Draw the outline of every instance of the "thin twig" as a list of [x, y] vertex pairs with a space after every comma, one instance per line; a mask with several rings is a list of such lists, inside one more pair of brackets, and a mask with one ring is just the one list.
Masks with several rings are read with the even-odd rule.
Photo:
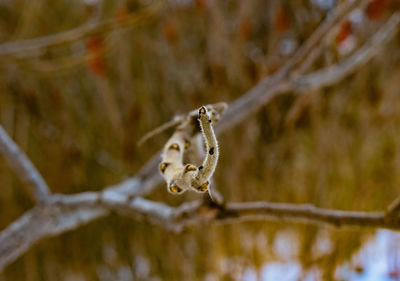
[[168, 129], [173, 127], [179, 124], [183, 121], [183, 116], [176, 116], [176, 117], [169, 121], [163, 124], [147, 133], [143, 136], [141, 138], [137, 143], [138, 146], [140, 146], [146, 142], [146, 141], [155, 136], [163, 132]]
[[46, 201], [50, 193], [49, 189], [45, 181], [39, 172], [21, 149], [17, 145], [8, 135], [0, 124], [0, 152], [4, 157], [9, 166], [12, 168], [15, 173], [23, 182], [31, 187], [32, 194], [36, 201], [43, 203]]
[[235, 221], [235, 216], [238, 221], [259, 220], [275, 220], [277, 219], [298, 222], [325, 223], [336, 227], [345, 226], [377, 228], [400, 229], [400, 221], [387, 222], [384, 218], [384, 212], [371, 212], [349, 211], [335, 210], [316, 207], [310, 204], [295, 204], [281, 203], [259, 202], [247, 202], [243, 203], [233, 203], [227, 204], [226, 210], [221, 215], [223, 220], [228, 220]]
[[386, 217], [389, 218], [399, 217], [400, 213], [400, 197], [397, 197], [388, 207], [386, 211]]

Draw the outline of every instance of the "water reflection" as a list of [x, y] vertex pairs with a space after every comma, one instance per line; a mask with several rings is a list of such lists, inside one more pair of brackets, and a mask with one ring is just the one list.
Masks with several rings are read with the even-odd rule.
[[[338, 265], [335, 270], [334, 276], [335, 280], [358, 281], [387, 281], [400, 280], [400, 233], [386, 230], [379, 230], [375, 235], [366, 241], [359, 251], [353, 254], [350, 260]], [[254, 268], [248, 268], [245, 270], [241, 280], [248, 281], [255, 281], [259, 280], [266, 281], [274, 280], [285, 281], [290, 281], [303, 280], [307, 281], [316, 280], [323, 280], [320, 270], [316, 267], [305, 270], [296, 258], [296, 247], [291, 247], [291, 245], [298, 245], [298, 237], [293, 231], [282, 231], [275, 240], [274, 247], [274, 252], [281, 261], [266, 262], [258, 274]], [[328, 254], [332, 249], [332, 243], [329, 239], [326, 232], [321, 232], [318, 236], [316, 243], [313, 246], [313, 254], [317, 257], [321, 254]]]
[[400, 280], [400, 262], [399, 258], [400, 252], [400, 233], [386, 230], [379, 230], [373, 238], [369, 239], [359, 251], [353, 255], [352, 260], [337, 267], [335, 273], [335, 277], [339, 280], [364, 281], [371, 281], [380, 280], [385, 281]]

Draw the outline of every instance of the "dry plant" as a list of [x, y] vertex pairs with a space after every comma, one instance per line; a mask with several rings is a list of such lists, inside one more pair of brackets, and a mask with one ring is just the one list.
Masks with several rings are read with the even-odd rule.
[[[254, 114], [280, 94], [290, 91], [300, 94], [309, 91], [333, 85], [369, 62], [396, 33], [400, 22], [400, 13], [394, 12], [369, 39], [349, 56], [327, 67], [304, 73], [320, 54], [331, 36], [326, 36], [338, 28], [352, 11], [365, 6], [368, 1], [360, 0], [354, 1], [343, 1], [330, 16], [325, 19], [286, 63], [279, 68], [273, 75], [263, 78], [253, 87], [226, 107], [224, 103], [209, 105], [176, 117], [144, 138], [141, 143], [165, 129], [175, 127], [171, 138], [167, 141], [162, 152], [156, 154], [146, 163], [136, 175], [118, 184], [104, 188], [99, 192], [89, 191], [70, 195], [53, 193], [33, 164], [2, 127], [0, 127], [0, 152], [8, 164], [20, 180], [29, 186], [36, 205], [0, 232], [0, 271], [12, 263], [39, 241], [80, 227], [90, 222], [113, 213], [125, 216], [132, 216], [158, 225], [170, 231], [181, 232], [189, 226], [201, 224], [212, 224], [237, 223], [256, 220], [273, 220], [304, 221], [308, 223], [323, 223], [335, 226], [349, 226], [363, 228], [377, 228], [400, 229], [400, 199], [398, 198], [385, 210], [374, 212], [347, 211], [315, 207], [311, 204], [296, 204], [264, 202], [227, 202], [223, 199], [211, 200], [206, 196], [201, 200], [190, 201], [175, 207], [143, 197], [153, 193], [164, 177], [170, 193], [182, 193], [189, 189], [203, 193], [209, 189], [210, 180], [215, 170], [219, 153], [216, 136], [247, 120], [250, 115]], [[109, 22], [86, 26], [57, 35], [0, 45], [0, 56], [15, 57], [24, 60], [28, 51], [71, 42], [99, 30], [108, 30], [136, 22], [136, 18], [118, 24]], [[197, 117], [199, 118], [202, 135], [207, 147], [204, 161], [200, 163], [202, 145]], [[212, 124], [215, 123], [215, 135]]]

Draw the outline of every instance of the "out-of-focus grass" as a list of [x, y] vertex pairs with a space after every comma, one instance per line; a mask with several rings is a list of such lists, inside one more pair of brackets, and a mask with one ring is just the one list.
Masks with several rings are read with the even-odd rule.
[[[274, 72], [291, 54], [282, 54], [282, 44], [290, 42], [299, 45], [309, 36], [323, 18], [325, 11], [306, 1], [200, 1], [171, 1], [156, 19], [136, 28], [119, 30], [99, 37], [98, 44], [107, 51], [89, 62], [70, 68], [57, 64], [58, 59], [93, 51], [87, 44], [91, 38], [45, 50], [37, 59], [0, 61], [0, 122], [36, 164], [54, 193], [72, 193], [100, 189], [135, 173], [167, 140], [169, 132], [152, 139], [141, 148], [135, 144], [144, 133], [171, 119], [173, 115], [191, 110], [202, 104], [235, 100], [262, 77]], [[355, 210], [381, 210], [400, 193], [398, 136], [400, 132], [400, 97], [398, 88], [399, 66], [399, 44], [398, 38], [383, 49], [380, 55], [352, 76], [332, 87], [304, 94], [299, 98], [290, 92], [275, 99], [259, 113], [220, 137], [221, 159], [216, 174], [217, 186], [228, 201], [264, 200], [277, 202], [312, 203], [321, 207]], [[231, 280], [246, 267], [259, 267], [266, 262], [281, 258], [273, 250], [275, 236], [286, 230], [293, 231], [299, 246], [296, 256], [306, 269], [316, 265], [323, 271], [325, 280], [331, 278], [335, 265], [346, 259], [360, 246], [365, 230], [334, 230], [330, 228], [274, 222], [259, 222], [222, 226], [194, 227], [182, 234], [176, 235], [152, 225], [125, 218], [110, 216], [69, 233], [41, 242], [3, 272], [0, 280], [116, 280], [121, 271], [137, 280], [151, 280], [150, 276], [171, 280], [202, 280], [206, 276], [217, 276], [215, 280]], [[79, 1], [26, 1], [0, 2], [0, 40], [5, 41], [36, 37], [74, 28], [90, 20], [110, 18], [136, 12], [143, 5], [135, 1], [105, 1], [99, 6]], [[25, 189], [0, 158], [0, 229], [4, 228], [33, 205]], [[334, 244], [330, 253], [317, 258], [311, 252], [322, 230]], [[169, 195], [161, 185], [150, 197], [174, 205], [194, 197], [190, 195], [177, 198]], [[340, 57], [335, 43], [323, 53], [314, 67], [333, 63]], [[385, 13], [381, 20], [365, 22], [358, 32], [368, 34], [385, 18]], [[55, 71], [45, 72], [36, 66], [42, 61], [54, 66]]]

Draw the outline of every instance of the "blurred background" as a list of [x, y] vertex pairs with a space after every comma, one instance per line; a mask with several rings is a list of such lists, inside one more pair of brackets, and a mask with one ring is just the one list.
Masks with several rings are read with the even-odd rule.
[[[309, 36], [327, 15], [342, 1], [328, 0], [219, 0], [173, 0], [162, 2], [139, 0], [0, 0], [0, 42], [5, 42], [42, 37], [73, 29], [74, 39], [57, 42], [30, 50], [18, 49], [21, 44], [0, 46], [0, 122], [36, 165], [54, 193], [67, 194], [99, 190], [135, 174], [146, 161], [163, 146], [172, 131], [166, 131], [139, 147], [136, 143], [145, 133], [171, 119], [177, 114], [187, 112], [202, 105], [222, 101], [231, 102], [240, 97], [263, 77], [273, 74]], [[220, 162], [215, 175], [216, 185], [228, 202], [259, 200], [277, 202], [308, 203], [327, 208], [367, 211], [384, 210], [390, 202], [400, 194], [400, 109], [400, 38], [398, 34], [368, 64], [336, 85], [300, 94], [288, 92], [275, 98], [258, 113], [219, 137], [221, 151]], [[115, 215], [111, 215], [73, 231], [40, 242], [0, 274], [0, 280], [155, 280], [400, 280], [400, 236], [396, 232], [351, 228], [337, 229], [325, 226], [263, 221], [226, 225], [195, 226], [180, 234], [174, 234], [154, 225]], [[334, 64], [356, 51], [400, 6], [399, 0], [371, 0], [367, 7], [355, 11], [337, 30], [309, 71]], [[0, 157], [0, 230], [5, 228], [34, 205], [27, 190]], [[162, 183], [148, 198], [174, 205], [194, 199], [197, 195], [171, 196]], [[92, 32], [82, 32], [81, 27], [92, 23], [101, 26]], [[45, 37], [37, 44], [50, 41]]]

